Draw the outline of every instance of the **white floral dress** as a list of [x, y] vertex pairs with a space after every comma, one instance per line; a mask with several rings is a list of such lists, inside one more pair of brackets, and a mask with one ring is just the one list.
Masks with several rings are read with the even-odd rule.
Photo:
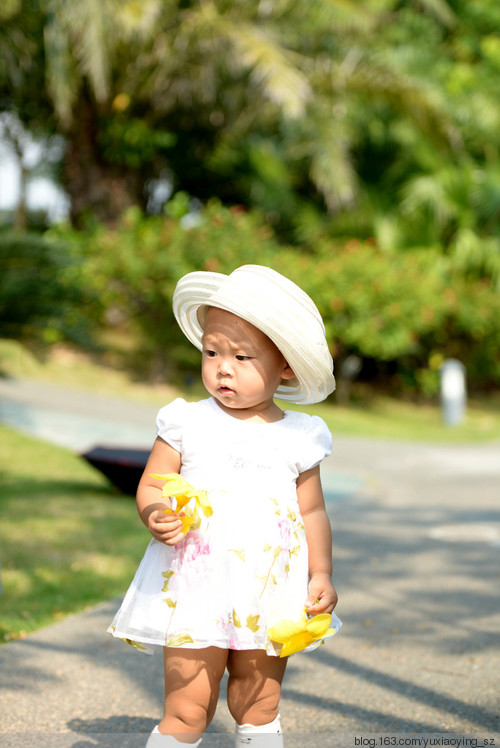
[[[175, 546], [169, 546], [152, 539], [134, 578], [108, 632], [151, 654], [155, 645], [194, 648], [213, 646], [234, 650], [261, 649], [274, 656], [278, 651], [268, 637], [268, 629], [280, 619], [298, 620], [303, 614], [308, 582], [308, 555], [304, 527], [297, 502], [296, 481], [299, 474], [317, 465], [331, 450], [331, 435], [321, 418], [287, 410], [283, 419], [275, 423], [259, 424], [239, 420], [224, 412], [212, 397], [192, 404], [178, 399], [161, 409], [157, 418], [158, 435], [181, 454], [181, 474], [194, 488], [206, 490], [214, 512]], [[333, 615], [332, 626], [338, 628], [341, 622]], [[313, 649], [322, 642], [316, 642], [308, 648]]]

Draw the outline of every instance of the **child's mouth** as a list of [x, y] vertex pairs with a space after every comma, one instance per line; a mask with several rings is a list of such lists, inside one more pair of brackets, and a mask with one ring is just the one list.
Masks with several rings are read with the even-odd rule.
[[218, 389], [219, 393], [226, 396], [234, 394], [234, 390], [231, 389], [231, 388], [224, 386], [220, 386]]

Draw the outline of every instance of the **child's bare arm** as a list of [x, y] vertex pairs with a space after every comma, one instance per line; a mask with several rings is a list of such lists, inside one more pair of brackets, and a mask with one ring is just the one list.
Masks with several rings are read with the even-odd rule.
[[321, 613], [331, 613], [337, 602], [337, 595], [331, 581], [332, 569], [332, 552], [331, 529], [325, 506], [320, 477], [319, 466], [299, 475], [297, 482], [297, 493], [299, 506], [304, 523], [308, 547], [309, 567], [309, 579], [308, 596], [306, 602], [307, 612], [315, 615]]
[[181, 465], [181, 456], [177, 451], [161, 438], [157, 436], [144, 471], [138, 486], [136, 497], [137, 508], [142, 521], [156, 540], [173, 546], [184, 537], [182, 533], [182, 523], [175, 514], [166, 515], [163, 511], [171, 505], [161, 497], [162, 481], [151, 477], [151, 473], [158, 474], [179, 473]]

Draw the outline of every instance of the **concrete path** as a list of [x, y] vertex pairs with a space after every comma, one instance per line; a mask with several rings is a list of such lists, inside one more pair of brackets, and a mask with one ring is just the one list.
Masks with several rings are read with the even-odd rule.
[[[455, 733], [495, 740], [499, 746], [500, 720], [500, 445], [468, 446], [436, 446], [338, 437], [323, 472], [334, 535], [335, 581], [340, 600], [337, 611], [345, 624], [338, 636], [312, 654], [295, 656], [290, 660], [284, 685], [281, 712], [287, 748], [353, 745], [362, 735], [370, 748], [381, 744], [379, 735]], [[119, 601], [111, 601], [0, 648], [0, 746], [61, 747], [141, 746], [162, 712], [162, 658], [145, 656], [104, 634]], [[101, 422], [115, 443], [143, 445], [151, 442], [151, 422], [156, 410], [122, 402], [120, 419], [116, 420], [116, 402], [27, 383], [0, 383], [0, 416], [21, 430], [38, 419], [48, 439], [50, 414], [56, 412], [55, 430], [60, 436], [62, 423], [76, 431], [77, 415], [91, 419], [94, 436]], [[230, 746], [233, 726], [225, 705], [223, 688], [216, 716], [203, 746]], [[83, 444], [89, 432], [80, 432], [78, 450], [99, 440]], [[15, 407], [24, 414], [24, 422], [15, 423]]]

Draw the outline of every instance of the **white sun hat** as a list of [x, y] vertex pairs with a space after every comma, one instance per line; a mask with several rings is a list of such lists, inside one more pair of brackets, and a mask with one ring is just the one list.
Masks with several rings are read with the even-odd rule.
[[291, 379], [282, 381], [275, 394], [282, 400], [305, 404], [323, 401], [335, 388], [335, 379], [333, 373], [333, 361], [327, 345], [324, 326], [320, 313], [311, 298], [294, 283], [269, 267], [254, 265], [243, 265], [228, 275], [203, 271], [191, 272], [179, 280], [173, 296], [173, 310], [178, 323], [184, 334], [198, 349], [202, 350], [203, 318], [208, 307], [216, 307], [230, 312], [249, 322], [267, 335], [281, 352], [296, 376]]

